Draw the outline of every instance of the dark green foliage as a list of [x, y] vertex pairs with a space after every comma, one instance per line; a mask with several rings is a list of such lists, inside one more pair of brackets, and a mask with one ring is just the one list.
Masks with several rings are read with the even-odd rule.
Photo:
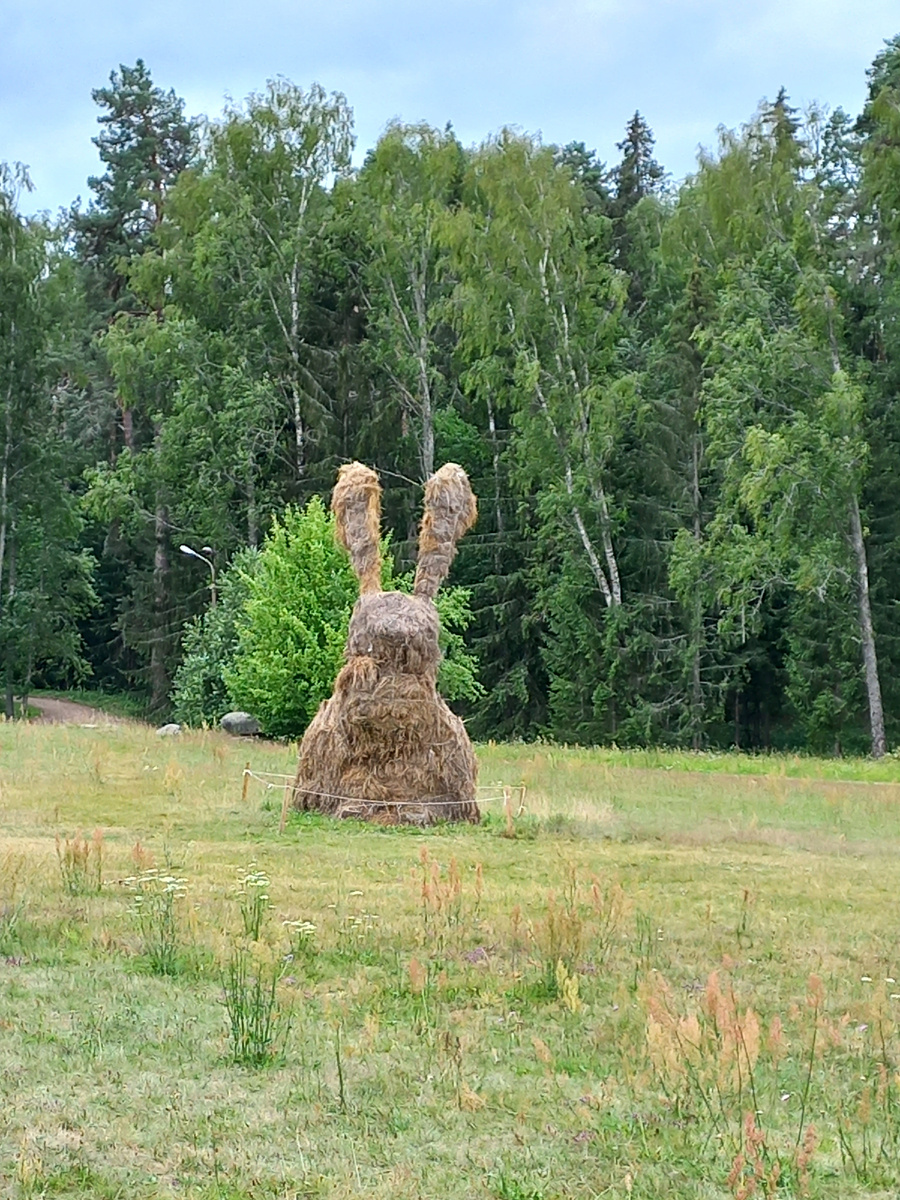
[[243, 616], [244, 606], [250, 595], [250, 581], [256, 566], [257, 554], [250, 549], [236, 555], [229, 568], [219, 579], [217, 605], [190, 620], [185, 628], [182, 639], [182, 661], [175, 674], [172, 697], [174, 720], [192, 727], [216, 726], [221, 717], [233, 707], [224, 675], [231, 665], [238, 645], [238, 626]]
[[661, 189], [665, 176], [664, 170], [653, 157], [654, 135], [646, 121], [637, 110], [627, 125], [625, 137], [616, 147], [622, 152], [622, 161], [612, 172], [611, 177], [614, 188], [614, 208], [617, 215], [623, 215], [645, 197], [653, 194]]
[[12, 717], [14, 693], [27, 694], [32, 684], [46, 678], [76, 680], [87, 672], [77, 621], [90, 611], [96, 599], [91, 581], [93, 557], [78, 545], [82, 522], [67, 480], [68, 461], [65, 433], [53, 402], [49, 328], [53, 313], [49, 230], [19, 214], [20, 191], [30, 186], [25, 172], [0, 165], [0, 450], [0, 672], [5, 684], [4, 712]]
[[76, 441], [88, 436], [81, 466], [94, 486], [91, 508], [96, 524], [90, 541], [99, 548], [101, 593], [99, 618], [91, 629], [88, 647], [99, 678], [109, 685], [147, 688], [151, 708], [160, 713], [166, 705], [179, 625], [188, 614], [171, 569], [170, 489], [161, 469], [162, 424], [173, 394], [172, 340], [163, 326], [165, 283], [157, 268], [152, 285], [145, 283], [149, 272], [140, 268], [142, 257], [161, 262], [160, 234], [172, 188], [196, 150], [196, 124], [184, 118], [184, 101], [154, 84], [148, 68], [139, 58], [133, 67], [123, 65], [110, 75], [109, 86], [93, 91], [101, 132], [94, 140], [106, 170], [87, 182], [94, 196], [86, 210], [74, 205], [67, 223], [75, 271], [68, 290], [69, 308], [76, 302], [82, 310], [79, 326], [64, 318], [56, 340], [66, 413]]
[[145, 63], [139, 58], [133, 67], [123, 65], [110, 75], [109, 86], [93, 90], [92, 97], [104, 112], [97, 118], [102, 130], [93, 141], [106, 168], [103, 175], [87, 179], [94, 197], [86, 213], [74, 209], [72, 217], [78, 256], [94, 275], [94, 287], [114, 307], [128, 306], [126, 263], [150, 247], [154, 233], [162, 220], [166, 194], [172, 183], [187, 166], [194, 150], [194, 127], [184, 116], [184, 102], [171, 90], [166, 92], [154, 85]]

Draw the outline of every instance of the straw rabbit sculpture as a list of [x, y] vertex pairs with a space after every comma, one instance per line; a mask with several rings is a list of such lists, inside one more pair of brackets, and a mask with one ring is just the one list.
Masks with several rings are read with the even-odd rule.
[[475, 523], [477, 503], [463, 468], [447, 463], [428, 480], [413, 595], [381, 591], [380, 524], [380, 485], [376, 473], [358, 462], [341, 467], [332, 500], [338, 540], [345, 546], [360, 582], [360, 594], [350, 620], [344, 664], [336, 680], [332, 696], [321, 705], [301, 743], [293, 797], [294, 807], [392, 824], [430, 824], [439, 820], [479, 822], [480, 817], [475, 798], [476, 763], [466, 729], [436, 692], [436, 678], [440, 660], [438, 615], [433, 600], [450, 567], [459, 538]]

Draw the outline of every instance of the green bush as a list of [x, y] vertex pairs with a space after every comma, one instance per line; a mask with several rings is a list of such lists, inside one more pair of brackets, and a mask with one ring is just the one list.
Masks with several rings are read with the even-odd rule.
[[248, 591], [238, 622], [236, 651], [223, 673], [233, 704], [253, 714], [269, 736], [295, 737], [303, 732], [323, 699], [329, 695], [341, 662], [350, 613], [359, 590], [345, 551], [335, 542], [333, 519], [317, 496], [303, 509], [289, 505], [281, 519], [275, 518], [252, 576], [246, 577]]

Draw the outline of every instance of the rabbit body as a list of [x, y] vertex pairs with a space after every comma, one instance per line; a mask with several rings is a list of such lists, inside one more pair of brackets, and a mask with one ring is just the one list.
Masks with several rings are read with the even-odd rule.
[[[450, 566], [459, 532], [437, 548], [446, 565], [430, 574], [428, 584], [413, 595], [375, 590], [372, 546], [365, 540], [378, 531], [377, 513], [363, 508], [377, 502], [381, 491], [372, 488], [372, 472], [358, 464], [342, 469], [354, 484], [333, 499], [339, 537], [348, 548], [363, 589], [351, 615], [345, 658], [331, 697], [322, 704], [302, 740], [294, 789], [295, 807], [392, 823], [429, 824], [439, 820], [480, 821], [475, 797], [476, 761], [464, 725], [439, 696], [435, 686], [440, 659], [438, 614], [431, 597]], [[452, 525], [463, 532], [475, 519], [474, 499], [463, 470], [450, 463], [442, 469], [467, 508]], [[435, 526], [426, 488], [426, 514], [422, 535]], [[353, 519], [342, 521], [345, 511]], [[446, 503], [442, 514], [447, 525]]]

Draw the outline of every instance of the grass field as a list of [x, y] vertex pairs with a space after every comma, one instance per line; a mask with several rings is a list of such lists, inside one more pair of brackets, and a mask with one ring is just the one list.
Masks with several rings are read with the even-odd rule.
[[896, 898], [900, 881], [900, 764], [583, 751], [545, 747], [480, 746], [481, 783], [526, 784], [526, 806], [511, 836], [495, 803], [481, 827], [391, 830], [294, 815], [279, 835], [282, 789], [252, 779], [242, 800], [244, 759], [260, 774], [292, 771], [292, 749], [205, 733], [161, 740], [148, 728], [128, 723], [95, 728], [0, 725], [0, 1196], [232, 1200], [340, 1197], [548, 1199], [552, 1197], [895, 1197], [900, 1187], [900, 970]]

